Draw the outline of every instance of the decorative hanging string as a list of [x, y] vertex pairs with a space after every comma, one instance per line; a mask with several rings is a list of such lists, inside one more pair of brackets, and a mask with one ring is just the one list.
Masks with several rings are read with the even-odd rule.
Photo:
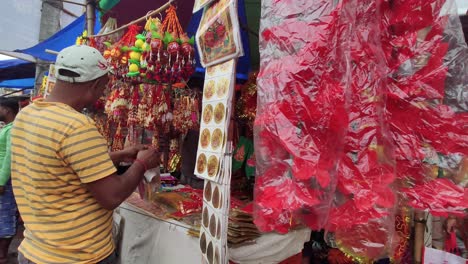
[[178, 18], [176, 13], [176, 9], [177, 8], [172, 5], [166, 10], [166, 18], [163, 22], [162, 27], [162, 32], [166, 32], [174, 33], [177, 38], [180, 38], [184, 32], [181, 26]]
[[174, 0], [169, 0], [168, 2], [159, 8], [155, 10], [150, 12], [146, 15], [142, 17], [130, 22], [127, 24], [112, 31], [101, 34], [88, 36], [89, 37], [99, 37], [104, 36], [111, 35], [115, 33], [125, 29], [132, 25], [139, 23], [148, 19], [148, 18], [160, 13], [170, 7], [172, 2], [176, 1]]

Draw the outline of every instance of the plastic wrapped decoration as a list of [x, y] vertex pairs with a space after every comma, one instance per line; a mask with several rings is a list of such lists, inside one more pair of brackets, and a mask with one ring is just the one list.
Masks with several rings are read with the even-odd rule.
[[275, 231], [285, 233], [299, 223], [306, 223], [314, 229], [318, 230], [326, 226], [331, 204], [336, 186], [336, 169], [342, 150], [344, 134], [347, 127], [346, 90], [349, 85], [350, 71], [349, 66], [350, 24], [353, 18], [348, 16], [350, 7], [340, 3], [336, 5], [328, 1], [302, 1], [296, 4], [290, 2], [262, 1], [261, 39], [260, 48], [262, 63], [258, 78], [258, 98], [257, 115], [255, 123], [255, 147], [257, 163], [257, 175], [255, 193], [255, 223], [262, 232]]
[[[339, 248], [357, 260], [364, 262], [391, 255], [404, 246], [408, 231], [394, 226], [403, 220], [407, 223], [407, 217], [404, 211], [407, 205], [439, 215], [457, 214], [464, 215], [468, 206], [466, 153], [468, 142], [466, 123], [468, 74], [462, 70], [467, 62], [467, 50], [452, 1], [414, 1], [338, 1], [305, 1], [282, 3], [267, 1], [262, 3], [262, 31], [260, 47], [262, 64], [258, 80], [259, 104], [255, 126], [258, 174], [255, 193], [255, 222], [262, 231], [288, 232], [297, 223], [303, 223], [314, 229], [325, 228], [332, 232]], [[341, 75], [341, 88], [325, 90], [337, 83], [327, 76], [334, 73]], [[345, 23], [350, 31], [339, 31]], [[398, 206], [402, 212], [396, 214]]]
[[[362, 262], [366, 262], [393, 255], [395, 244], [394, 240], [395, 230], [395, 216], [397, 203], [396, 192], [393, 187], [395, 183], [393, 145], [391, 141], [391, 136], [384, 114], [386, 93], [388, 88], [387, 77], [387, 67], [380, 37], [381, 33], [381, 16], [380, 9], [381, 1], [365, 0], [352, 7], [352, 14], [355, 18], [352, 29], [350, 50], [351, 77], [349, 81], [347, 109], [348, 123], [338, 167], [337, 180], [337, 186], [327, 229], [334, 233], [335, 242], [343, 252]], [[346, 6], [352, 2], [344, 2]]]
[[468, 154], [468, 94], [466, 88], [468, 84], [468, 73], [462, 69], [468, 64], [468, 53], [454, 1], [433, 0], [429, 1], [416, 0], [408, 1], [390, 1], [381, 7], [386, 18], [382, 20], [382, 27], [392, 29], [384, 33], [382, 41], [389, 67], [389, 87], [386, 116], [389, 123], [395, 145], [396, 175], [402, 199], [415, 209], [429, 210], [432, 214], [445, 217], [451, 214], [463, 216], [468, 205], [467, 168], [463, 166]]

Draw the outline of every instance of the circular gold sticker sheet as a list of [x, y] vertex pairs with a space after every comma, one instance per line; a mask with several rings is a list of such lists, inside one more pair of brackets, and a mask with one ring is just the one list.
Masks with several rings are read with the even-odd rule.
[[205, 124], [209, 124], [212, 121], [213, 117], [213, 106], [211, 104], [207, 104], [204, 108], [203, 113], [203, 121]]
[[215, 93], [216, 88], [215, 85], [215, 81], [213, 80], [209, 80], [206, 84], [204, 88], [204, 93], [205, 99], [211, 99]]
[[225, 117], [226, 109], [224, 104], [222, 103], [218, 103], [215, 108], [214, 111], [214, 119], [216, 124], [219, 124], [224, 121]]
[[200, 138], [200, 143], [201, 147], [205, 149], [209, 146], [211, 139], [211, 134], [209, 129], [205, 128], [202, 132]]
[[231, 67], [232, 69], [232, 61], [228, 61], [228, 62], [221, 64], [218, 66], [219, 68], [218, 70], [222, 73], [227, 73], [230, 69]]
[[202, 153], [203, 154], [200, 154], [197, 160], [197, 171], [199, 174], [203, 174], [206, 170], [207, 166], [207, 160], [206, 155]]
[[220, 78], [216, 85], [216, 94], [218, 98], [222, 98], [226, 96], [229, 89], [229, 79], [225, 77], [221, 78]]
[[207, 67], [206, 71], [208, 75], [213, 75], [217, 72], [215, 71], [219, 68], [216, 66], [209, 66], [211, 67]]
[[208, 172], [208, 176], [211, 177], [215, 177], [217, 174], [219, 166], [219, 162], [218, 158], [214, 155], [213, 155], [209, 157], [207, 166]]
[[211, 146], [213, 150], [215, 150], [219, 149], [222, 145], [224, 141], [223, 132], [220, 128], [216, 128], [213, 132], [212, 136], [211, 137]]

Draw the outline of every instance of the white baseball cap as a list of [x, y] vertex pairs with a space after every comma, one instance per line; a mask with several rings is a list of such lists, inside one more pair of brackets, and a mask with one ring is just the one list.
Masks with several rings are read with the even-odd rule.
[[76, 83], [74, 82], [81, 83], [97, 79], [109, 73], [111, 70], [106, 60], [97, 49], [84, 45], [75, 45], [66, 48], [58, 53], [55, 66], [57, 79], [67, 82]]

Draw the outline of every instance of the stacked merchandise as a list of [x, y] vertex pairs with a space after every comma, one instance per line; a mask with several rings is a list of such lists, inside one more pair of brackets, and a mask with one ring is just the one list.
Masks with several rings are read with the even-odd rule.
[[[232, 153], [232, 143], [228, 135], [232, 113], [232, 103], [235, 81], [236, 58], [242, 54], [242, 50], [237, 15], [237, 1], [219, 0], [221, 1], [203, 1], [204, 11], [196, 36], [202, 66], [207, 67], [203, 95], [203, 105], [199, 144], [195, 169], [195, 175], [205, 180], [203, 201], [202, 222], [199, 241], [204, 263], [228, 263], [227, 247], [229, 210], [230, 204], [231, 161]], [[200, 6], [201, 2], [197, 0], [195, 6]]]
[[253, 214], [252, 210], [253, 208], [251, 203], [250, 205], [243, 208], [235, 208], [231, 209], [229, 216], [228, 235], [228, 242], [230, 247], [239, 246], [249, 242], [253, 242], [260, 236], [260, 232], [253, 222]]
[[284, 234], [299, 224], [304, 224], [315, 230], [326, 229], [341, 250], [363, 263], [389, 256], [399, 261], [408, 247], [410, 208], [430, 211], [433, 215], [444, 216], [451, 215], [464, 216], [468, 207], [467, 171], [465, 166], [468, 154], [467, 103], [466, 90], [468, 75], [464, 69], [468, 60], [468, 49], [464, 41], [453, 0], [391, 0], [365, 1], [347, 0], [337, 1], [315, 0], [282, 3], [262, 1], [262, 12], [260, 48], [262, 65], [258, 77], [258, 108], [255, 126], [256, 140], [257, 175], [255, 195], [255, 222], [261, 231], [277, 231]]

